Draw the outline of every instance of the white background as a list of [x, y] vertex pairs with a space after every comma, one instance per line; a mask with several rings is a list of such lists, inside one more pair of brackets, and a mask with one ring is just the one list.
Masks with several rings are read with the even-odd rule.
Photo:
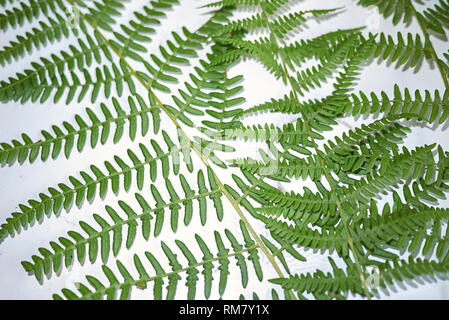
[[[110, 191], [104, 200], [97, 198], [91, 204], [85, 203], [81, 209], [73, 207], [69, 214], [62, 212], [59, 218], [53, 217], [13, 238], [7, 238], [0, 246], [0, 299], [47, 299], [64, 287], [73, 288], [74, 282], [81, 281], [86, 274], [95, 275], [103, 280], [100, 270], [101, 260], [92, 265], [88, 262], [81, 268], [76, 262], [69, 272], [65, 270], [40, 284], [33, 277], [26, 274], [19, 263], [38, 253], [38, 247], [49, 247], [48, 243], [65, 234], [69, 230], [79, 230], [78, 221], [93, 222], [92, 213], [98, 213], [104, 216], [104, 205], [108, 204], [116, 208], [119, 199], [135, 205], [134, 194], [138, 188], [133, 184], [132, 190], [127, 193], [122, 190], [117, 198]], [[23, 203], [36, 198], [49, 187], [68, 180], [69, 175], [79, 176], [79, 170], [88, 171], [90, 164], [101, 166], [105, 160], [111, 160], [115, 154], [127, 160], [126, 151], [129, 147], [138, 152], [137, 143], [148, 143], [152, 137], [163, 144], [161, 137], [155, 137], [151, 132], [145, 137], [138, 136], [133, 143], [127, 138], [125, 129], [125, 137], [117, 144], [109, 143], [92, 150], [88, 145], [82, 155], [74, 150], [69, 160], [61, 156], [55, 161], [49, 159], [45, 164], [38, 160], [32, 165], [28, 164], [0, 167], [0, 218], [2, 222]], [[0, 106], [0, 142], [8, 142], [19, 137], [24, 132], [34, 139], [39, 139], [42, 128], [50, 132], [52, 124], [61, 125], [63, 121], [74, 122], [74, 115], [79, 114], [86, 119], [85, 107], [89, 107], [99, 114], [101, 101], [112, 108], [110, 101], [101, 96], [95, 104], [90, 104], [89, 93], [82, 103], [65, 106], [63, 102], [54, 105], [51, 98], [45, 104], [31, 103], [21, 104], [12, 102]], [[291, 40], [311, 37], [340, 28], [353, 28], [375, 22], [366, 32], [396, 34], [399, 30], [413, 33], [420, 32], [418, 25], [413, 21], [406, 29], [404, 25], [393, 26], [389, 19], [385, 20], [349, 0], [317, 0], [311, 1], [293, 1], [294, 7], [299, 9], [345, 7], [344, 11], [328, 19], [312, 20], [305, 24], [300, 32], [295, 33]], [[373, 62], [363, 70], [357, 90], [392, 93], [394, 84], [398, 83], [401, 88], [409, 88], [412, 92], [417, 89], [443, 90], [443, 82], [436, 68], [425, 61], [417, 70], [396, 68], [394, 63], [390, 64]], [[256, 62], [249, 60], [230, 71], [231, 75], [244, 74], [244, 94], [247, 101], [243, 107], [249, 107], [283, 95], [289, 91], [276, 81]], [[148, 47], [148, 53], [159, 53], [157, 47], [164, 44], [173, 30], [179, 32], [185, 24], [191, 32], [196, 29], [208, 18], [207, 10], [198, 8], [202, 1], [183, 0], [182, 4], [169, 13]], [[175, 249], [174, 239], [182, 239], [197, 254], [197, 248], [192, 243], [194, 232], [199, 233], [213, 249], [213, 230], [223, 231], [226, 227], [238, 235], [238, 220], [235, 211], [223, 197], [225, 208], [225, 219], [221, 224], [216, 221], [214, 211], [210, 209], [207, 226], [202, 228], [195, 213], [192, 224], [186, 228], [181, 225], [176, 235], [170, 233], [168, 223], [163, 240]], [[426, 278], [414, 282], [396, 286], [381, 294], [380, 298], [407, 299], [449, 299], [449, 288], [446, 281]], [[241, 292], [249, 299], [254, 291], [262, 298], [270, 298], [271, 285], [265, 280], [275, 276], [269, 261], [261, 257], [265, 273], [263, 282], [258, 282], [254, 275], [250, 274], [250, 285], [245, 289], [241, 288], [238, 271], [231, 260], [231, 274], [224, 298], [237, 298]], [[52, 44], [39, 52], [35, 50], [24, 58], [2, 67], [1, 81], [27, 68], [40, 57], [66, 50], [74, 37]], [[446, 130], [415, 127], [406, 141], [407, 146], [430, 144], [436, 141], [449, 151], [449, 144]], [[309, 259], [303, 264], [291, 259], [293, 272], [308, 272], [316, 269], [329, 270], [327, 255], [309, 250], [301, 252]], [[139, 235], [131, 253], [138, 253], [143, 260], [145, 251], [150, 251], [156, 256], [161, 253], [158, 239], [151, 238], [147, 243]], [[1, 34], [1, 47], [38, 24], [35, 20], [31, 26], [9, 29]], [[272, 122], [279, 125], [293, 118], [265, 114], [255, 119], [247, 119], [248, 123]], [[127, 4], [125, 12], [117, 23], [125, 23], [132, 11], [140, 8], [148, 2], [134, 0]], [[339, 134], [358, 124], [368, 120], [347, 118], [333, 134]], [[240, 157], [256, 151], [256, 145], [242, 143], [237, 145], [239, 153], [233, 157]], [[325, 84], [322, 88], [310, 93], [307, 99], [324, 96], [330, 92], [332, 84]], [[133, 272], [132, 255], [122, 248], [119, 258]], [[145, 299], [151, 297], [151, 289], [143, 291], [134, 290], [132, 298]], [[224, 183], [233, 184], [229, 171], [216, 170]], [[162, 116], [162, 128], [173, 135], [173, 126], [167, 117]], [[447, 43], [435, 40], [434, 44], [439, 54], [447, 50]], [[178, 286], [178, 298], [185, 298], [184, 278]], [[156, 185], [163, 195], [164, 189], [160, 172]], [[180, 83], [184, 81], [192, 68], [184, 68]], [[150, 182], [146, 181], [142, 195], [149, 195]], [[256, 228], [261, 234], [268, 235], [263, 227], [255, 223]], [[119, 101], [127, 108], [126, 92]], [[215, 281], [211, 298], [218, 298]], [[203, 168], [197, 159], [193, 159], [196, 169]], [[108, 264], [114, 271], [114, 258], [109, 258]], [[202, 298], [201, 279], [198, 288], [198, 298]], [[169, 96], [160, 95], [161, 99], [170, 103]], [[238, 14], [243, 16], [251, 12], [242, 9]], [[139, 93], [146, 98], [144, 90], [139, 87]], [[209, 209], [214, 205], [208, 200]], [[291, 186], [279, 186], [287, 189]]]

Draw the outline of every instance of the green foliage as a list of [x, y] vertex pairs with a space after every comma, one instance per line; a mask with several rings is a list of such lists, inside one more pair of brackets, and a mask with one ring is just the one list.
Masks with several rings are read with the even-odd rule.
[[[63, 289], [62, 294], [66, 299], [101, 299], [105, 297], [109, 299], [116, 299], [119, 292], [121, 300], [128, 298], [132, 287], [146, 288], [149, 282], [154, 283], [153, 290], [155, 299], [162, 299], [165, 293], [165, 299], [173, 299], [180, 280], [183, 273], [187, 274], [185, 285], [188, 289], [187, 299], [194, 299], [196, 295], [196, 286], [199, 279], [197, 274], [201, 272], [197, 269], [201, 268], [204, 281], [204, 295], [206, 299], [210, 296], [213, 284], [213, 276], [212, 272], [214, 265], [219, 265], [219, 277], [218, 292], [222, 296], [227, 284], [231, 259], [235, 260], [241, 271], [241, 280], [244, 288], [248, 282], [248, 269], [247, 260], [251, 261], [257, 273], [262, 272], [257, 255], [257, 246], [250, 243], [240, 244], [229, 230], [225, 230], [226, 236], [230, 244], [227, 248], [221, 234], [215, 231], [216, 254], [212, 253], [211, 248], [199, 235], [195, 234], [196, 243], [204, 256], [197, 259], [185, 243], [179, 240], [175, 241], [178, 250], [189, 262], [183, 266], [179, 261], [176, 253], [165, 243], [161, 241], [161, 247], [172, 271], [167, 272], [161, 265], [157, 258], [150, 252], [144, 252], [154, 271], [151, 276], [139, 257], [134, 254], [134, 264], [139, 276], [134, 278], [122, 263], [117, 259], [117, 267], [124, 280], [119, 280], [110, 268], [103, 266], [103, 271], [108, 280], [109, 284], [105, 285], [95, 278], [90, 276], [85, 277], [92, 289], [82, 284], [78, 286], [78, 294], [68, 289]], [[61, 295], [54, 295], [54, 299], [62, 299]], [[245, 253], [249, 253], [248, 258], [243, 257]], [[165, 291], [163, 286], [166, 280], [167, 284]]]
[[[309, 299], [344, 299], [352, 295], [368, 298], [390, 288], [392, 284], [423, 276], [449, 272], [449, 210], [439, 205], [449, 190], [449, 153], [436, 143], [405, 148], [404, 144], [414, 125], [443, 128], [449, 117], [449, 53], [438, 55], [432, 43], [435, 36], [445, 40], [449, 16], [449, 1], [443, 0], [421, 11], [418, 1], [358, 0], [359, 6], [376, 6], [385, 17], [391, 16], [394, 24], [418, 21], [421, 33], [371, 34], [361, 28], [334, 30], [306, 40], [294, 38], [313, 19], [329, 18], [342, 12], [339, 8], [292, 11], [287, 0], [224, 0], [203, 5], [210, 10], [203, 24], [194, 32], [184, 27], [158, 43], [156, 52], [149, 52], [148, 45], [160, 29], [168, 27], [165, 19], [181, 3], [176, 0], [153, 0], [125, 17], [126, 1], [32, 0], [18, 2], [0, 0], [0, 7], [9, 7], [0, 16], [0, 31], [14, 30], [34, 22], [33, 30], [20, 35], [0, 50], [0, 64], [5, 67], [66, 38], [73, 40], [68, 47], [32, 62], [29, 67], [0, 82], [0, 102], [13, 104], [40, 103], [88, 104], [84, 111], [43, 131], [37, 140], [28, 132], [9, 142], [0, 143], [0, 162], [4, 167], [50, 161], [84, 152], [88, 144], [94, 151], [128, 137], [131, 141], [126, 157], [116, 155], [99, 165], [92, 165], [21, 205], [0, 226], [0, 239], [5, 240], [47, 220], [110, 196], [117, 197], [118, 208], [105, 203], [104, 211], [82, 219], [78, 225], [22, 263], [24, 269], [42, 283], [78, 265], [102, 263], [102, 275], [86, 276], [86, 281], [52, 296], [56, 299], [129, 299], [134, 288], [149, 290], [154, 299], [179, 299], [178, 286], [184, 280], [187, 299], [220, 297], [226, 299], [231, 277], [237, 272], [242, 290], [253, 281], [269, 281], [272, 286], [265, 292], [242, 292], [232, 298]], [[364, 67], [374, 61], [402, 71], [410, 68], [417, 73], [424, 62], [435, 65], [446, 90], [427, 88], [413, 91], [400, 83], [376, 93], [357, 89]], [[244, 76], [237, 72], [247, 59], [255, 59], [274, 80], [282, 80], [287, 94], [253, 106], [246, 104]], [[317, 254], [328, 255], [331, 272], [324, 273], [324, 266], [311, 273], [297, 273], [307, 260], [301, 249], [313, 249]], [[262, 144], [258, 158], [241, 158], [233, 141]], [[344, 119], [365, 117], [366, 122], [338, 135], [333, 133]], [[379, 269], [379, 288], [369, 287], [369, 268], [375, 266]], [[281, 113], [293, 120], [276, 126], [265, 117]], [[308, 93], [331, 84], [331, 92], [318, 99], [311, 99]], [[67, 24], [66, 8], [80, 13], [76, 27]], [[240, 6], [249, 9], [249, 17], [233, 19], [233, 11]], [[146, 241], [145, 256], [135, 253], [136, 241]], [[133, 200], [120, 198], [137, 187]], [[179, 85], [179, 77], [189, 69], [188, 79]], [[255, 117], [259, 124], [246, 125], [248, 117]], [[292, 191], [284, 191], [277, 183], [288, 184]], [[224, 223], [237, 218], [236, 228]], [[144, 143], [135, 142], [138, 137], [145, 137]]]

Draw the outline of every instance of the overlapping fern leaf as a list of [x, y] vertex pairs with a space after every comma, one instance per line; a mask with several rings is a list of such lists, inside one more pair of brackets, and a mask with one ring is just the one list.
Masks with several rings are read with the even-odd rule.
[[[149, 46], [180, 1], [176, 0], [148, 0], [126, 17], [127, 1], [101, 0], [88, 3], [76, 0], [33, 0], [17, 2], [1, 0], [0, 31], [9, 31], [33, 23], [33, 30], [19, 35], [0, 50], [0, 65], [11, 65], [50, 45], [69, 39], [74, 40], [65, 48], [31, 62], [29, 67], [0, 82], [0, 102], [12, 104], [83, 104], [86, 110], [43, 130], [36, 140], [31, 132], [22, 132], [21, 137], [0, 143], [0, 163], [3, 167], [55, 160], [78, 153], [131, 139], [125, 156], [114, 156], [80, 171], [18, 206], [0, 226], [0, 238], [5, 242], [37, 224], [43, 224], [76, 207], [88, 212], [90, 202], [112, 196], [119, 198], [112, 204], [107, 203], [101, 213], [87, 214], [76, 227], [40, 248], [21, 266], [41, 284], [70, 270], [74, 266], [102, 263], [101, 272], [55, 294], [53, 299], [130, 299], [135, 288], [146, 290], [153, 299], [175, 299], [184, 289], [187, 299], [225, 297], [236, 272], [243, 291], [253, 282], [269, 280], [267, 292], [251, 292], [254, 300], [265, 294], [274, 299], [344, 299], [351, 295], [370, 298], [400, 281], [449, 272], [449, 210], [439, 205], [449, 190], [449, 153], [436, 143], [412, 147], [402, 145], [418, 126], [443, 127], [449, 116], [448, 53], [437, 54], [432, 39], [443, 39], [447, 33], [449, 3], [444, 0], [423, 9], [418, 1], [361, 0], [357, 3], [366, 7], [375, 5], [385, 17], [392, 15], [394, 25], [417, 19], [422, 33], [370, 33], [361, 28], [337, 29], [306, 40], [295, 38], [312, 20], [340, 15], [342, 7], [292, 11], [287, 0], [226, 0], [203, 4], [210, 14], [196, 31], [184, 27], [158, 43], [157, 50], [150, 53]], [[416, 73], [423, 61], [436, 65], [444, 90], [428, 88], [413, 91], [398, 84], [375, 93], [356, 89], [365, 67], [373, 61], [404, 71], [412, 67]], [[287, 94], [256, 105], [246, 104], [244, 76], [238, 72], [248, 59], [257, 60], [274, 81], [281, 79]], [[309, 249], [329, 257], [330, 273], [320, 266], [315, 272], [297, 271], [308, 261], [302, 251]], [[337, 135], [333, 133], [343, 119], [364, 117], [371, 120]], [[264, 147], [256, 157], [241, 157], [239, 147], [248, 143], [261, 143]], [[291, 116], [293, 120], [277, 126], [266, 119], [266, 114]], [[232, 18], [233, 11], [240, 7], [251, 7], [249, 18]], [[320, 98], [310, 98], [311, 92], [331, 84], [331, 91]], [[246, 125], [247, 118], [261, 119], [262, 124]], [[145, 242], [145, 252], [137, 254], [139, 241]], [[252, 297], [246, 292], [239, 292], [234, 298]], [[237, 221], [236, 228], [224, 224], [231, 219]], [[184, 72], [189, 76], [182, 84], [177, 83]], [[283, 190], [284, 185], [294, 186], [290, 191]], [[124, 198], [132, 190], [135, 198]], [[374, 267], [378, 271], [374, 275], [367, 271]]]

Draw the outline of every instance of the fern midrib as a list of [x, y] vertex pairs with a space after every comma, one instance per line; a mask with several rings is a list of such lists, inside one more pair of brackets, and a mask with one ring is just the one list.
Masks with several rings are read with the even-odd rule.
[[177, 275], [186, 271], [197, 268], [210, 263], [224, 259], [228, 260], [228, 258], [232, 257], [237, 256], [255, 249], [260, 248], [257, 244], [253, 245], [253, 246], [235, 251], [229, 254], [208, 259], [195, 264], [192, 264], [187, 267], [174, 271], [155, 276], [143, 277], [137, 280], [128, 281], [110, 286], [100, 290], [96, 290], [88, 295], [83, 295], [80, 299], [88, 299], [95, 295], [99, 294], [103, 297], [108, 290], [112, 289], [116, 290], [121, 288], [125, 286], [137, 286], [143, 282], [149, 282], [168, 277], [172, 275]]
[[[218, 177], [201, 151], [196, 148], [191, 140], [182, 128], [177, 120], [154, 93], [153, 93], [155, 100], [160, 107], [168, 116], [176, 127], [182, 134], [185, 140], [189, 145], [190, 148], [194, 150], [201, 159], [204, 165], [210, 169], [218, 186], [222, 192], [231, 203], [237, 212], [239, 216], [255, 240], [257, 245], [265, 254], [274, 268], [279, 277], [284, 278], [284, 276], [280, 268], [272, 255], [262, 241], [249, 222], [237, 203], [226, 189], [221, 181]], [[110, 44], [110, 43], [99, 30], [95, 23], [91, 21], [80, 11], [80, 16], [93, 28], [95, 29], [104, 40], [107, 45], [115, 52], [126, 65], [134, 77], [150, 92], [152, 92], [151, 88], [142, 77], [139, 76], [115, 47]], [[291, 290], [289, 293], [292, 299], [296, 299], [296, 297]], [[213, 19], [219, 10], [206, 22], [206, 23]], [[73, 5], [73, 0], [66, 0]]]
[[[119, 222], [97, 231], [88, 237], [76, 242], [71, 242], [74, 244], [66, 247], [65, 246], [63, 250], [55, 252], [54, 254], [38, 261], [34, 266], [43, 265], [48, 261], [53, 261], [57, 257], [62, 255], [63, 257], [67, 253], [71, 252], [77, 248], [85, 244], [89, 243], [89, 241], [101, 238], [102, 235], [107, 234], [117, 228], [142, 218], [150, 214], [159, 210], [164, 209], [173, 205], [182, 203], [185, 201], [190, 201], [202, 198], [218, 193], [222, 192], [219, 189], [199, 194], [194, 196], [181, 199], [153, 208], [155, 209], [144, 210], [143, 213], [134, 215], [126, 220], [123, 220]], [[164, 212], [162, 215], [166, 214]]]
[[413, 5], [412, 1], [409, 1], [413, 14], [417, 20], [420, 27], [429, 45], [432, 56], [434, 61], [437, 66], [444, 83], [445, 88], [449, 93], [449, 82], [448, 77], [443, 69], [440, 64], [438, 56], [430, 38], [430, 35], [426, 27], [419, 17], [419, 16], [414, 5]]
[[[354, 247], [353, 239], [351, 237], [348, 227], [346, 214], [343, 212], [341, 204], [337, 197], [336, 204], [339, 212], [346, 232], [348, 237], [348, 243], [350, 247], [353, 254], [356, 265], [358, 271], [364, 288], [365, 294], [369, 300], [371, 297], [367, 285], [366, 280], [361, 267], [356, 251]], [[319, 151], [310, 127], [307, 116], [301, 108], [300, 110], [303, 117], [304, 124], [306, 127], [310, 138], [314, 146], [316, 153], [317, 153], [321, 163], [323, 171], [330, 186], [333, 191], [337, 194], [335, 191], [335, 187], [333, 184], [333, 180], [331, 179], [326, 167], [324, 161], [319, 154], [318, 150]], [[283, 57], [280, 55], [283, 70], [293, 91], [296, 100], [298, 105], [300, 105], [298, 94], [296, 88], [293, 84], [287, 68]], [[260, 7], [264, 14], [264, 18], [266, 19], [271, 38], [272, 38], [275, 46], [279, 52], [280, 48], [277, 39], [276, 35], [273, 33], [270, 22], [268, 18], [268, 14], [265, 9], [261, 4]]]

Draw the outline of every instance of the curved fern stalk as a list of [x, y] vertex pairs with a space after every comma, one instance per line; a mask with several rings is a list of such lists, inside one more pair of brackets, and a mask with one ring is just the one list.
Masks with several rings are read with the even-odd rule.
[[[200, 220], [202, 225], [206, 225], [207, 213], [206, 199], [211, 198], [214, 202], [218, 220], [221, 221], [224, 213], [220, 198], [222, 194], [216, 185], [212, 175], [208, 171], [209, 189], [206, 185], [203, 171], [199, 170], [197, 176], [198, 192], [193, 191], [184, 176], [180, 174], [180, 183], [184, 191], [185, 197], [180, 197], [176, 192], [172, 183], [167, 178], [165, 182], [166, 188], [170, 196], [170, 201], [165, 201], [155, 185], [151, 185], [152, 200], [157, 203], [153, 209], [149, 204], [149, 200], [136, 192], [135, 196], [140, 206], [139, 210], [134, 209], [122, 201], [118, 203], [122, 211], [127, 215], [125, 219], [109, 206], [105, 208], [112, 223], [107, 221], [98, 214], [94, 214], [94, 219], [99, 226], [96, 228], [83, 221], [79, 222], [84, 235], [74, 231], [68, 231], [68, 237], [60, 237], [58, 242], [51, 242], [50, 245], [54, 252], [44, 248], [39, 248], [40, 256], [34, 255], [31, 262], [24, 261], [22, 264], [27, 272], [33, 272], [40, 283], [44, 276], [51, 277], [52, 272], [58, 274], [64, 266], [69, 269], [73, 264], [76, 258], [82, 266], [85, 262], [87, 254], [89, 262], [94, 263], [100, 254], [103, 263], [107, 263], [108, 259], [111, 254], [116, 258], [126, 238], [126, 248], [130, 249], [137, 235], [137, 228], [141, 228], [143, 239], [148, 240], [152, 231], [155, 237], [159, 236], [163, 229], [165, 219], [165, 212], [168, 208], [171, 214], [170, 223], [172, 231], [176, 232], [178, 228], [180, 210], [184, 206], [184, 222], [185, 226], [189, 225], [193, 217], [193, 202], [198, 202]], [[126, 225], [127, 233], [123, 236], [123, 229]], [[153, 229], [150, 220], [155, 220]]]
[[[271, 282], [281, 285], [285, 289], [292, 289], [296, 291], [300, 294], [307, 293], [311, 293], [320, 297], [324, 295], [341, 295], [350, 293], [364, 295], [356, 272], [356, 266], [353, 264], [348, 264], [345, 270], [339, 268], [331, 258], [329, 258], [332, 268], [332, 273], [325, 273], [321, 271], [317, 271], [313, 274], [309, 273], [300, 275], [294, 275], [287, 279], [272, 279]], [[447, 255], [443, 261], [426, 260], [419, 258], [414, 258], [411, 256], [406, 260], [396, 259], [382, 263], [372, 261], [379, 269], [379, 284], [381, 288], [385, 289], [397, 282], [402, 282], [406, 280], [412, 280], [418, 276], [445, 274], [449, 269]], [[374, 295], [379, 292], [379, 288], [373, 288]]]
[[[168, 178], [170, 171], [170, 158], [173, 164], [172, 170], [176, 176], [179, 172], [180, 168], [180, 155], [182, 147], [176, 146], [164, 131], [162, 132], [168, 151], [164, 152], [157, 142], [153, 140], [150, 141], [156, 155], [154, 157], [145, 145], [139, 144], [140, 151], [143, 157], [139, 158], [134, 152], [128, 149], [128, 156], [131, 160], [131, 164], [127, 163], [118, 156], [114, 157], [115, 165], [108, 161], [105, 162], [107, 173], [96, 166], [90, 166], [91, 174], [81, 171], [82, 181], [72, 176], [68, 177], [72, 186], [63, 183], [59, 184], [57, 188], [49, 188], [49, 194], [39, 194], [39, 200], [32, 200], [28, 201], [28, 206], [23, 204], [19, 205], [20, 211], [12, 214], [1, 227], [0, 232], [2, 236], [8, 234], [12, 236], [35, 222], [41, 223], [45, 217], [53, 214], [58, 215], [63, 208], [67, 213], [74, 204], [80, 208], [85, 200], [89, 202], [93, 201], [97, 194], [103, 199], [110, 188], [116, 194], [118, 194], [122, 184], [125, 191], [130, 189], [133, 179], [133, 172], [135, 172], [135, 177], [139, 191], [143, 188], [146, 167], [148, 166], [151, 180], [154, 182], [157, 177], [157, 172], [158, 162], [161, 162], [162, 174], [165, 179]], [[188, 150], [183, 150], [184, 160], [189, 171], [192, 172], [193, 168]], [[120, 181], [123, 175], [123, 182]]]
[[[166, 299], [174, 299], [181, 273], [187, 273], [186, 286], [188, 288], [187, 299], [195, 299], [199, 268], [203, 269], [202, 273], [204, 278], [204, 298], [210, 298], [213, 284], [213, 269], [218, 264], [219, 275], [218, 292], [221, 297], [224, 293], [228, 281], [230, 258], [235, 258], [236, 262], [240, 269], [242, 286], [246, 287], [248, 280], [248, 267], [247, 260], [249, 260], [256, 270], [260, 281], [262, 276], [262, 270], [259, 263], [258, 247], [249, 240], [243, 230], [245, 244], [240, 244], [235, 237], [229, 230], [225, 230], [226, 237], [233, 251], [226, 247], [221, 235], [215, 231], [215, 242], [218, 252], [214, 255], [209, 247], [199, 235], [195, 235], [195, 239], [204, 257], [198, 260], [183, 241], [175, 240], [178, 249], [187, 260], [189, 265], [183, 266], [179, 261], [177, 256], [169, 246], [161, 241], [161, 247], [172, 271], [167, 272], [161, 264], [161, 260], [149, 252], [145, 254], [155, 273], [151, 276], [138, 256], [134, 255], [134, 264], [138, 274], [138, 278], [132, 276], [121, 262], [117, 260], [117, 267], [124, 280], [119, 280], [110, 268], [103, 266], [103, 271], [109, 283], [105, 285], [95, 278], [90, 276], [85, 277], [92, 289], [83, 284], [77, 284], [78, 294], [68, 289], [62, 289], [63, 296], [68, 299], [115, 299], [118, 293], [120, 299], [127, 299], [132, 288], [136, 287], [146, 289], [149, 282], [153, 282], [153, 291], [154, 299], [162, 299], [164, 294], [163, 286], [166, 278], [168, 282], [165, 292]], [[54, 299], [64, 299], [59, 295], [54, 295]], [[243, 254], [248, 254], [247, 259]]]
[[153, 106], [148, 106], [144, 99], [140, 95], [135, 95], [136, 100], [129, 96], [128, 98], [129, 110], [124, 110], [115, 98], [112, 98], [112, 103], [116, 114], [114, 116], [106, 105], [102, 103], [101, 108], [104, 120], [101, 120], [90, 108], [86, 108], [86, 112], [88, 116], [88, 120], [83, 119], [79, 114], [75, 116], [76, 127], [65, 120], [61, 126], [52, 125], [53, 135], [47, 131], [42, 131], [42, 136], [38, 141], [33, 141], [27, 134], [23, 133], [22, 136], [23, 142], [14, 139], [11, 143], [1, 143], [0, 156], [0, 163], [11, 165], [17, 162], [21, 164], [28, 160], [31, 164], [39, 157], [41, 161], [45, 161], [50, 158], [55, 159], [62, 153], [68, 159], [75, 148], [78, 152], [82, 152], [88, 143], [93, 150], [98, 144], [104, 145], [113, 135], [113, 143], [119, 142], [125, 133], [124, 125], [129, 122], [129, 127], [128, 136], [134, 141], [138, 131], [138, 123], [140, 118], [141, 135], [145, 136], [149, 130], [150, 124], [150, 118], [148, 114], [151, 114], [153, 120], [152, 124], [155, 135], [159, 130], [160, 124], [159, 109], [152, 104], [150, 95], [150, 102]]
[[437, 4], [432, 8], [428, 8], [421, 13], [416, 10], [415, 6], [411, 0], [403, 0], [399, 1], [387, 0], [359, 0], [358, 3], [363, 6], [367, 6], [376, 5], [383, 14], [386, 17], [393, 14], [393, 23], [398, 24], [401, 20], [405, 23], [408, 23], [415, 18], [420, 26], [422, 32], [425, 38], [425, 42], [424, 47], [428, 49], [429, 52], [426, 57], [434, 61], [438, 68], [444, 84], [446, 91], [449, 91], [449, 74], [444, 70], [448, 70], [448, 66], [443, 60], [439, 58], [431, 41], [429, 30], [441, 36], [446, 36], [446, 31], [443, 29], [449, 24], [449, 16], [447, 12], [449, 8], [449, 0], [439, 0]]
[[[181, 94], [186, 101], [194, 101], [197, 105], [205, 107], [211, 104], [214, 109], [205, 111], [220, 122], [205, 121], [201, 122], [207, 127], [200, 127], [199, 130], [210, 138], [214, 138], [214, 142], [204, 141], [202, 138], [196, 139], [200, 143], [192, 145], [201, 151], [202, 156], [206, 155], [213, 163], [219, 166], [224, 165], [221, 161], [217, 159], [213, 153], [216, 147], [211, 145], [216, 145], [217, 135], [221, 135], [226, 131], [232, 129], [233, 132], [239, 123], [232, 122], [226, 122], [224, 121], [241, 112], [241, 109], [228, 110], [228, 108], [242, 102], [244, 99], [232, 97], [242, 89], [239, 87], [228, 88], [241, 80], [240, 75], [229, 80], [226, 74], [226, 70], [232, 62], [232, 60], [218, 66], [213, 63], [209, 64], [205, 62], [201, 62], [206, 72], [202, 73], [197, 71], [202, 79], [210, 79], [206, 82], [193, 79], [198, 88], [211, 89], [218, 88], [224, 92], [210, 92], [208, 96], [201, 96], [205, 99], [215, 97], [224, 102], [217, 103], [213, 101], [200, 103], [190, 87], [189, 91], [193, 95]], [[254, 214], [254, 209], [248, 201], [244, 199], [244, 196], [239, 197], [237, 193], [230, 187], [225, 184], [225, 187], [235, 200], [252, 214]], [[223, 52], [223, 46], [217, 44], [212, 47], [214, 54], [209, 56], [210, 59]], [[261, 238], [262, 242], [270, 250], [274, 251], [275, 246], [266, 239]], [[288, 267], [283, 258], [282, 252], [279, 252], [278, 258], [287, 271]], [[219, 145], [218, 150], [223, 151], [233, 151], [223, 145]], [[187, 104], [180, 103], [179, 99], [175, 99], [176, 104], [182, 109]], [[299, 255], [293, 248], [288, 247], [289, 251], [298, 257]], [[222, 110], [218, 113], [215, 109]], [[221, 73], [220, 74], [220, 70], [225, 70]], [[239, 35], [233, 34], [234, 37]]]
[[[221, 188], [226, 191], [224, 192], [226, 193], [228, 198], [230, 199], [229, 191], [224, 189], [222, 184], [221, 187]], [[240, 211], [238, 207], [236, 207], [237, 210], [244, 220], [244, 217]], [[254, 231], [252, 229], [250, 230], [253, 235], [255, 235]], [[278, 268], [277, 271], [278, 269], [278, 274], [281, 275], [282, 275], [282, 274]], [[260, 241], [259, 239], [258, 243], [259, 241], [259, 246], [261, 246]], [[215, 175], [214, 174], [215, 178], [216, 179], [217, 179]], [[277, 267], [275, 263], [274, 265], [276, 267]], [[160, 104], [162, 107], [164, 106]], [[264, 247], [261, 248], [264, 249]], [[1, 232], [4, 233], [6, 232]], [[134, 74], [135, 76], [135, 73]], [[245, 220], [246, 222], [246, 219]]]

